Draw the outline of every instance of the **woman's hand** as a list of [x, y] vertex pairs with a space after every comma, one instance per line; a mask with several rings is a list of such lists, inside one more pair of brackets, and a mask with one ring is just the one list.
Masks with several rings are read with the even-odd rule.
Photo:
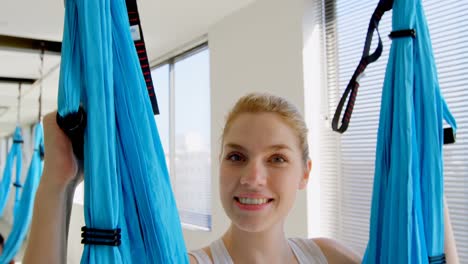
[[78, 174], [80, 165], [74, 154], [71, 142], [64, 132], [60, 128], [57, 124], [56, 119], [57, 112], [53, 112], [46, 115], [43, 120], [44, 134], [44, 146], [45, 150], [44, 163], [44, 170], [43, 177], [41, 180], [41, 184], [45, 184], [49, 187], [59, 188], [59, 190], [63, 190], [80, 180]]

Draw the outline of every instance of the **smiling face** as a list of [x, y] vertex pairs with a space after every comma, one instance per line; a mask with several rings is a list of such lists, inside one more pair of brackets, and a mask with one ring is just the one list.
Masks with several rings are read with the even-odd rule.
[[229, 129], [224, 136], [220, 167], [220, 196], [225, 211], [234, 224], [240, 229], [250, 232], [259, 232], [264, 231], [278, 224], [282, 225], [295, 200], [297, 190], [306, 186], [311, 164], [310, 160], [304, 162], [299, 138], [295, 130], [282, 120], [280, 116], [274, 113], [262, 112], [258, 113], [242, 113], [233, 120]]

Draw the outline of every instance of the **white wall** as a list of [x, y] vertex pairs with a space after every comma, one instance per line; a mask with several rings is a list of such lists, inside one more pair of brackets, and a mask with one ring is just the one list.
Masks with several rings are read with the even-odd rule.
[[325, 118], [328, 114], [327, 84], [325, 76], [326, 70], [325, 48], [324, 21], [322, 17], [322, 4], [320, 0], [304, 0], [303, 29], [303, 53], [304, 83], [305, 119], [309, 129], [309, 134], [310, 156], [313, 162], [313, 165], [307, 190], [307, 198], [308, 204], [307, 208], [308, 230], [308, 237], [324, 236], [323, 230], [321, 230], [321, 205], [324, 201], [322, 201], [320, 172], [323, 153], [319, 152], [320, 139], [323, 137], [323, 130], [328, 128], [330, 122]]

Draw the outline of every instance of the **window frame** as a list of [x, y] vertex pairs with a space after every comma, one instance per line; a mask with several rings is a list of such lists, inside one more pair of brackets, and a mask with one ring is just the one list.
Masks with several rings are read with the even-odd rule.
[[[202, 41], [190, 46], [182, 51], [170, 57], [165, 57], [162, 59], [156, 61], [156, 63], [151, 63], [151, 72], [166, 65], [168, 66], [169, 104], [169, 155], [169, 174], [172, 185], [174, 195], [175, 195], [178, 187], [175, 183], [177, 178], [176, 171], [176, 140], [175, 136], [176, 124], [175, 120], [176, 104], [175, 92], [176, 87], [175, 80], [175, 67], [176, 63], [204, 51], [209, 50], [208, 40], [204, 39]], [[188, 223], [184, 223], [181, 218], [181, 224], [184, 229], [202, 231], [212, 231], [212, 220], [209, 221], [209, 227], [204, 227]], [[212, 218], [212, 212], [210, 212], [209, 217]]]

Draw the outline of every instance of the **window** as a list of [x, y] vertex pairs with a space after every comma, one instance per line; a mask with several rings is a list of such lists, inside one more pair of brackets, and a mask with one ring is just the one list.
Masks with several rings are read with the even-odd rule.
[[170, 106], [169, 99], [170, 99], [169, 95], [170, 89], [169, 82], [170, 78], [169, 71], [169, 64], [165, 64], [157, 68], [152, 71], [152, 77], [154, 85], [155, 92], [157, 96], [158, 107], [160, 114], [155, 116], [156, 126], [157, 126], [163, 148], [164, 149], [167, 166], [170, 172], [170, 161], [169, 150], [170, 150], [169, 143], [170, 145], [169, 128], [170, 111], [169, 104]]
[[[368, 238], [370, 205], [373, 181], [375, 149], [382, 85], [391, 42], [386, 36], [391, 30], [391, 12], [387, 12], [383, 17], [379, 27], [384, 45], [384, 52], [378, 61], [367, 68], [365, 75], [360, 81], [361, 86], [350, 127], [343, 136], [332, 135], [330, 130], [321, 146], [325, 153], [334, 152], [323, 165], [324, 169], [323, 182], [326, 203], [324, 209], [322, 223], [330, 223], [322, 227], [326, 234], [345, 242], [360, 253], [364, 253]], [[458, 123], [457, 144], [444, 147], [445, 179], [445, 189], [460, 259], [465, 264], [468, 259], [468, 212], [468, 167], [466, 161], [468, 157], [468, 44], [468, 34], [461, 28], [468, 28], [468, 8], [466, 4], [453, 0], [442, 1], [424, 0], [423, 2], [430, 29], [433, 47], [438, 70], [440, 85], [448, 104]], [[326, 0], [325, 5], [325, 18], [327, 51], [329, 98], [329, 117], [332, 117], [338, 100], [359, 61], [370, 17], [376, 6], [378, 1], [338, 0]]]
[[206, 45], [176, 57], [155, 68], [152, 74], [155, 85], [161, 114], [155, 117], [170, 170], [172, 184], [181, 220], [184, 227], [206, 230], [211, 230], [211, 139], [209, 65], [209, 51]]

